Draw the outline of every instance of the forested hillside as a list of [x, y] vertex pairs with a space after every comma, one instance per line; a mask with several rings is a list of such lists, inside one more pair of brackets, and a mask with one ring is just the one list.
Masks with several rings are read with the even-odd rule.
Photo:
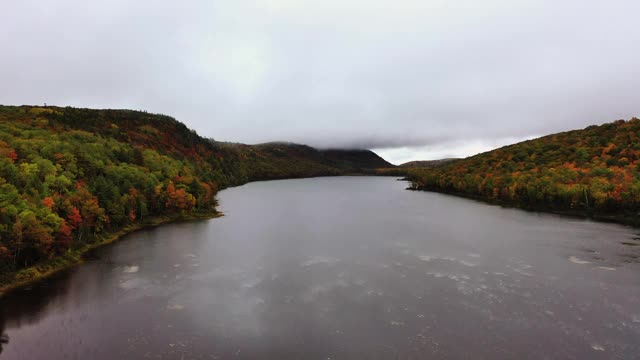
[[217, 142], [201, 137], [181, 123], [167, 116], [127, 110], [96, 110], [52, 107], [0, 106], [0, 284], [2, 276], [83, 248], [118, 230], [159, 217], [173, 217], [215, 213], [215, 195], [218, 189], [254, 180], [343, 174], [361, 170], [369, 166], [391, 166], [370, 151], [348, 151], [338, 154], [295, 144], [275, 143], [252, 146]]
[[408, 173], [414, 189], [450, 192], [528, 208], [576, 212], [605, 217], [624, 216], [616, 220], [638, 224], [640, 205], [640, 120], [634, 118], [628, 122], [622, 120], [598, 126], [591, 126], [584, 129], [560, 133], [516, 144], [428, 169], [413, 169]]
[[412, 161], [404, 163], [398, 166], [401, 168], [416, 168], [433, 167], [446, 164], [446, 163], [458, 160], [458, 158], [443, 158], [445, 159], [431, 160], [424, 160]]

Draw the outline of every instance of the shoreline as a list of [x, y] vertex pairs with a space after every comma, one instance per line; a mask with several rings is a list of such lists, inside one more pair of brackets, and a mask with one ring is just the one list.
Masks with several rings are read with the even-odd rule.
[[1, 297], [12, 291], [25, 287], [54, 275], [60, 272], [81, 264], [85, 261], [84, 256], [90, 251], [113, 243], [132, 233], [143, 230], [154, 228], [163, 225], [172, 223], [204, 220], [216, 218], [223, 216], [223, 212], [216, 211], [195, 213], [191, 214], [184, 214], [173, 216], [162, 216], [154, 217], [144, 222], [133, 224], [110, 233], [102, 235], [93, 243], [84, 245], [80, 248], [69, 251], [63, 255], [54, 258], [34, 265], [16, 272], [7, 274], [0, 278], [0, 297]]
[[[172, 216], [162, 216], [154, 217], [144, 222], [130, 225], [124, 228], [100, 236], [95, 243], [85, 245], [81, 248], [69, 251], [64, 254], [13, 273], [6, 274], [0, 278], [0, 298], [10, 292], [27, 286], [85, 262], [84, 256], [90, 251], [113, 243], [128, 235], [137, 231], [148, 229], [171, 223], [195, 221], [211, 219], [223, 216], [222, 212], [216, 210], [209, 212], [202, 212], [190, 214], [183, 214]], [[409, 186], [405, 190], [431, 192], [459, 197], [481, 202], [487, 204], [533, 212], [550, 214], [590, 220], [607, 223], [614, 223], [635, 228], [640, 228], [640, 218], [630, 213], [604, 214], [600, 213], [592, 213], [582, 210], [562, 210], [547, 208], [524, 207], [519, 205], [480, 197], [463, 193], [443, 191], [436, 189], [417, 188]], [[242, 186], [252, 182], [263, 181], [282, 180], [286, 179], [267, 179], [263, 180], [256, 180], [245, 183], [227, 187], [223, 189]], [[327, 177], [327, 175], [307, 177], [301, 178]], [[397, 180], [411, 182], [406, 177]], [[380, 175], [372, 174], [375, 176], [392, 177], [388, 175]], [[371, 176], [368, 174], [356, 174], [360, 176]], [[346, 176], [342, 175], [328, 175], [328, 177], [335, 176]], [[289, 179], [302, 179], [300, 178], [285, 178]]]
[[[184, 222], [211, 219], [223, 216], [223, 213], [217, 210], [209, 212], [202, 212], [190, 214], [184, 214], [173, 216], [161, 216], [153, 217], [149, 220], [145, 222], [130, 225], [126, 227], [104, 235], [100, 236], [95, 243], [85, 245], [81, 248], [69, 251], [64, 254], [15, 272], [6, 274], [0, 277], [0, 298], [10, 292], [30, 285], [36, 282], [47, 278], [70, 268], [81, 264], [85, 261], [84, 256], [90, 251], [107, 245], [115, 242], [127, 235], [137, 231], [144, 230], [175, 222]], [[322, 174], [323, 175], [295, 177], [255, 179], [242, 183], [223, 187], [219, 191], [231, 188], [243, 186], [253, 182], [298, 179], [304, 179], [320, 177], [345, 176], [345, 174], [328, 175]], [[368, 174], [360, 174], [365, 176]]]
[[[564, 216], [571, 218], [590, 220], [605, 223], [613, 223], [638, 229], [640, 229], [640, 214], [635, 215], [630, 212], [609, 213], [595, 212], [591, 212], [586, 210], [576, 209], [557, 209], [546, 207], [533, 207], [523, 206], [515, 203], [511, 203], [482, 197], [459, 192], [446, 191], [432, 188], [422, 188], [409, 186], [406, 190], [438, 193], [472, 200], [491, 205], [500, 206], [506, 208], [511, 208], [531, 212]], [[404, 180], [411, 182], [409, 179]]]

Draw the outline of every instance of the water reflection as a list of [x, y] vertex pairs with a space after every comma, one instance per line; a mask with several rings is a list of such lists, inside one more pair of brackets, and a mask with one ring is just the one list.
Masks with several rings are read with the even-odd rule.
[[[0, 354], [1, 354], [3, 350], [3, 346], [4, 344], [8, 344], [9, 340], [9, 339], [8, 335], [4, 334], [0, 335]], [[1, 327], [1, 323], [0, 325]]]
[[3, 347], [9, 343], [10, 337], [7, 333], [12, 328], [19, 328], [40, 322], [49, 312], [49, 307], [63, 298], [68, 295], [69, 287], [73, 277], [74, 270], [72, 269], [58, 274], [35, 285], [6, 294], [0, 298], [0, 341], [0, 353], [2, 353]]
[[28, 288], [11, 292], [0, 299], [0, 324], [10, 327], [21, 327], [39, 322], [47, 313], [51, 304], [57, 302], [68, 294], [71, 281], [72, 281], [74, 270], [70, 270], [62, 273], [58, 274], [53, 277]]

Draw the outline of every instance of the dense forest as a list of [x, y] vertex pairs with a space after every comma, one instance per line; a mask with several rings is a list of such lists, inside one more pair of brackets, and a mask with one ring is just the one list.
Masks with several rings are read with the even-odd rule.
[[617, 220], [637, 225], [639, 221], [640, 201], [640, 120], [635, 118], [629, 121], [622, 120], [598, 126], [590, 126], [582, 130], [569, 131], [519, 143], [467, 158], [453, 161], [435, 167], [410, 170], [408, 175], [414, 189], [447, 192], [533, 209], [572, 212]]
[[318, 150], [307, 146], [287, 143], [273, 143], [258, 145], [223, 143], [201, 137], [171, 117], [127, 110], [98, 110], [52, 107], [0, 106], [0, 284], [12, 280], [11, 276], [18, 270], [73, 254], [117, 231], [132, 225], [144, 223], [158, 217], [172, 218], [214, 214], [216, 205], [215, 195], [219, 189], [257, 180], [343, 174], [361, 172], [370, 167], [387, 167], [391, 165], [370, 151], [342, 150]]

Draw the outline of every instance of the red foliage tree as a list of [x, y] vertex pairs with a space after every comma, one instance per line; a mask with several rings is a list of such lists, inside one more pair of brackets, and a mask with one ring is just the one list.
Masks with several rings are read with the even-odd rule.
[[69, 208], [67, 219], [72, 230], [78, 228], [81, 224], [83, 220], [79, 210], [74, 206], [71, 206], [70, 210]]
[[136, 213], [134, 209], [131, 209], [128, 214], [128, 217], [130, 222], [134, 222], [136, 219]]
[[46, 197], [42, 200], [42, 204], [46, 207], [50, 209], [55, 205], [55, 202], [53, 198], [51, 197]]
[[64, 219], [62, 221], [55, 236], [55, 248], [58, 253], [62, 253], [70, 248], [73, 239], [71, 226], [68, 225]]

